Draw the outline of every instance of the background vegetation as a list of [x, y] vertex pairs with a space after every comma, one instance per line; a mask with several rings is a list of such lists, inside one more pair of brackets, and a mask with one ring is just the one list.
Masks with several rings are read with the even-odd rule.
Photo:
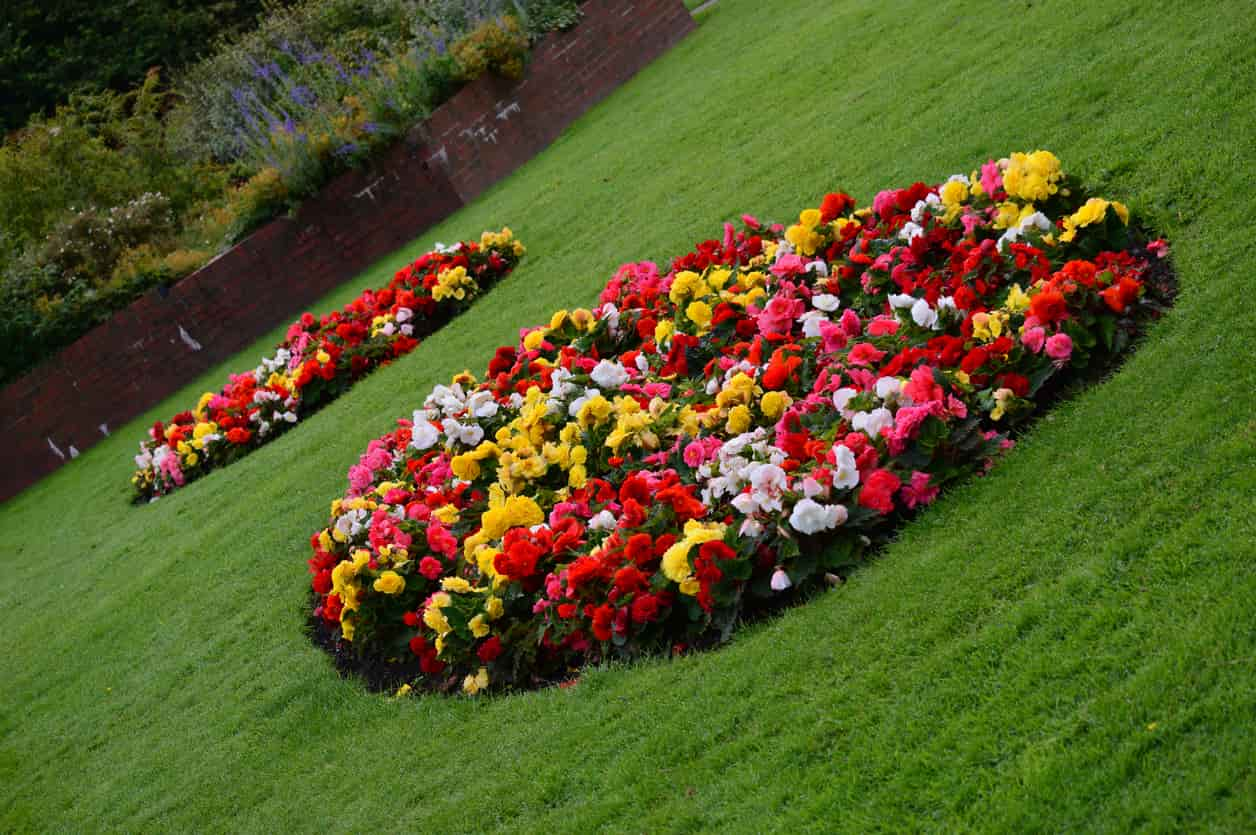
[[[179, 279], [264, 222], [296, 206], [335, 175], [398, 139], [466, 82], [485, 72], [521, 76], [530, 43], [549, 31], [574, 25], [580, 19], [577, 0], [303, 0], [289, 5], [272, 4], [256, 26], [237, 32], [231, 22], [244, 14], [244, 5], [222, 4], [223, 32], [202, 59], [164, 76], [154, 67], [132, 90], [92, 90], [88, 79], [49, 115], [38, 114], [0, 143], [0, 299], [10, 314], [0, 325], [0, 382], [8, 380], [71, 341], [150, 287]], [[102, 17], [73, 35], [75, 49], [160, 58], [156, 36], [143, 27], [151, 4], [112, 4]], [[111, 30], [112, 16], [133, 5], [143, 6], [139, 27], [108, 48], [98, 40]], [[209, 6], [184, 16], [171, 12], [166, 38], [190, 37]], [[73, 60], [46, 43], [47, 53], [38, 64], [54, 75], [72, 72]], [[29, 32], [7, 22], [10, 41], [53, 36], [32, 22]], [[73, 2], [52, 15], [82, 13]]]
[[[232, 370], [252, 365], [282, 334], [271, 333], [0, 509], [0, 639], [6, 671], [0, 682], [0, 829], [316, 831], [383, 827], [452, 831], [1247, 831], [1256, 816], [1251, 720], [1256, 713], [1256, 421], [1253, 318], [1243, 302], [1256, 269], [1248, 213], [1256, 182], [1256, 23], [1223, 4], [1037, 2], [1016, 7], [1015, 26], [985, 3], [794, 0], [720, 0], [697, 32], [584, 117], [550, 149], [448, 221], [312, 307], [324, 311], [383, 281], [396, 265], [431, 243], [510, 223], [530, 249], [518, 271], [454, 324], [280, 441], [150, 507], [127, 507], [130, 456], [147, 423], [184, 407]], [[975, 160], [1035, 146], [1052, 149], [1091, 186], [1129, 203], [1171, 240], [1183, 290], [1174, 309], [1113, 378], [1063, 403], [991, 474], [942, 499], [844, 587], [743, 633], [719, 652], [588, 672], [577, 687], [482, 701], [436, 698], [389, 701], [335, 676], [328, 658], [303, 636], [308, 542], [361, 450], [455, 371], [483, 368], [495, 348], [560, 306], [587, 305], [620, 261], [678, 253], [744, 210], [782, 220], [839, 186], [868, 201], [880, 188], [967, 170]]]

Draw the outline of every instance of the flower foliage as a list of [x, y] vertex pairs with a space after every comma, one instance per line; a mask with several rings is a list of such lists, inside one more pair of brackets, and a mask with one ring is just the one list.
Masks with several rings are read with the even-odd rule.
[[511, 271], [525, 250], [508, 227], [499, 232], [484, 232], [479, 242], [464, 242], [430, 251], [396, 273], [386, 288], [367, 290], [340, 310], [317, 318], [307, 311], [292, 325], [273, 356], [253, 370], [233, 376], [219, 393], [206, 392], [194, 409], [176, 414], [168, 423], [156, 422], [140, 446], [133, 480], [135, 501], [159, 497], [214, 469], [237, 460], [282, 433], [321, 406], [339, 396], [369, 371], [413, 350], [421, 339], [469, 306], [476, 296]]
[[411, 418], [372, 443], [349, 472], [349, 491], [332, 503], [328, 526], [312, 536], [313, 622], [333, 649], [392, 671], [388, 681], [442, 690], [523, 687], [556, 680], [582, 664], [716, 643], [748, 612], [841, 576], [910, 513], [931, 503], [948, 483], [989, 468], [1046, 393], [1111, 359], [1167, 299], [1153, 264], [1167, 253], [1163, 242], [1141, 243], [1122, 203], [1086, 197], [1050, 153], [1041, 151], [991, 162], [941, 184], [882, 191], [866, 209], [844, 194], [830, 194], [788, 226], [764, 226], [751, 216], [662, 269], [649, 262], [622, 265], [602, 292], [596, 310], [564, 310], [497, 350], [481, 382], [464, 375], [434, 389]]

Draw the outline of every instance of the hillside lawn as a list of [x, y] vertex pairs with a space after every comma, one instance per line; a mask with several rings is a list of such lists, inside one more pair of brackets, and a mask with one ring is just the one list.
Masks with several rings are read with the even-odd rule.
[[[341, 304], [429, 246], [509, 223], [530, 248], [518, 271], [456, 322], [276, 443], [150, 507], [127, 505], [132, 456], [144, 429], [258, 360], [283, 333], [278, 329], [0, 509], [0, 830], [505, 831], [1252, 831], [1256, 824], [1256, 328], [1251, 301], [1256, 282], [1256, 17], [1231, 4], [1018, 2], [1014, 4], [719, 0], [694, 34], [587, 115], [546, 152], [454, 217], [312, 306], [319, 313]], [[1097, 192], [1127, 202], [1170, 239], [1182, 289], [1177, 305], [1115, 376], [1056, 407], [992, 473], [945, 496], [845, 586], [738, 634], [719, 652], [587, 671], [577, 687], [478, 700], [432, 697], [392, 701], [335, 676], [330, 661], [304, 637], [308, 543], [366, 443], [412, 412], [432, 385], [465, 368], [482, 372], [494, 348], [561, 307], [586, 306], [621, 261], [676, 256], [744, 211], [784, 221], [838, 187], [868, 203], [878, 189], [940, 179], [992, 157], [1047, 147]]]

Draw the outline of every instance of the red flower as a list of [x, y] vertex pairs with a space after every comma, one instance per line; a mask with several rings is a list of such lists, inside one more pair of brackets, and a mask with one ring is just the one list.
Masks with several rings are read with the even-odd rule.
[[607, 604], [603, 604], [594, 611], [592, 619], [592, 628], [595, 638], [600, 641], [610, 641], [612, 634], [612, 626], [615, 614], [615, 609]]
[[498, 636], [490, 636], [477, 650], [477, 654], [481, 661], [485, 663], [489, 663], [493, 661], [501, 655], [503, 651], [503, 646]]
[[1107, 306], [1114, 312], [1119, 314], [1124, 313], [1129, 306], [1138, 298], [1142, 288], [1142, 283], [1129, 277], [1122, 277], [1119, 281], [1101, 292], [1100, 294]]
[[420, 560], [419, 567], [419, 573], [430, 581], [436, 581], [442, 574], [444, 569], [442, 564], [436, 559], [430, 556], [425, 556]]
[[237, 427], [229, 430], [226, 436], [228, 441], [233, 444], [242, 445], [248, 443], [252, 436], [252, 432], [247, 429]]
[[1030, 314], [1043, 324], [1051, 324], [1068, 316], [1067, 302], [1061, 293], [1050, 290], [1046, 290], [1035, 295], [1030, 302]]
[[893, 495], [900, 488], [902, 483], [900, 479], [890, 471], [882, 469], [877, 469], [870, 473], [865, 479], [858, 501], [860, 505], [875, 510], [883, 515], [892, 512], [894, 508]]
[[650, 594], [642, 594], [635, 598], [631, 606], [631, 618], [634, 623], [643, 624], [651, 622], [657, 618], [660, 607], [660, 601], [658, 597]]

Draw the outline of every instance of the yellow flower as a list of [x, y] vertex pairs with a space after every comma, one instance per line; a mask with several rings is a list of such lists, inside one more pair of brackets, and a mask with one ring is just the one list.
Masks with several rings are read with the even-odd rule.
[[210, 422], [198, 422], [194, 428], [192, 437], [196, 440], [201, 440], [207, 435], [212, 434], [217, 431], [217, 424]]
[[1011, 288], [1004, 307], [1008, 312], [1013, 314], [1021, 312], [1029, 308], [1030, 304], [1030, 298], [1022, 289], [1019, 284], [1014, 284]]
[[752, 421], [752, 417], [749, 408], [745, 405], [737, 405], [730, 410], [726, 425], [726, 429], [729, 434], [738, 435], [747, 431], [751, 425]]
[[708, 287], [697, 273], [688, 270], [677, 273], [669, 290], [669, 299], [678, 306], [686, 300], [692, 298], [699, 298], [706, 295], [710, 292]]
[[330, 354], [323, 350], [319, 350], [315, 356], [316, 361], [321, 364], [325, 364], [329, 362], [331, 358]]
[[993, 420], [1000, 420], [1004, 415], [1009, 404], [1015, 397], [1014, 392], [1008, 388], [999, 388], [994, 394], [996, 405], [990, 415]]
[[612, 408], [611, 402], [601, 395], [596, 395], [588, 400], [581, 408], [577, 415], [577, 420], [581, 426], [587, 428], [605, 423], [611, 414]]
[[342, 635], [345, 641], [353, 642], [355, 630], [355, 624], [354, 620], [344, 618], [345, 613], [343, 610], [340, 623]]
[[490, 629], [483, 614], [477, 614], [468, 622], [468, 626], [474, 637], [479, 638], [489, 635]]
[[944, 184], [940, 190], [939, 195], [943, 203], [948, 206], [960, 204], [968, 198], [969, 194], [968, 186], [962, 181], [958, 180], [952, 180]]
[[1033, 202], [1046, 200], [1052, 195], [1058, 192], [1058, 183], [1063, 175], [1059, 160], [1048, 151], [1039, 150], [1029, 154], [1013, 153], [1003, 174], [1004, 189], [1009, 196]]
[[443, 636], [452, 630], [448, 620], [440, 609], [430, 604], [424, 612], [423, 619], [425, 624], [439, 635]]
[[665, 552], [661, 561], [661, 569], [666, 577], [676, 583], [681, 583], [693, 573], [688, 559], [688, 555], [692, 545], [688, 540], [683, 539], [670, 546]]
[[658, 322], [655, 330], [654, 339], [658, 344], [662, 344], [670, 339], [675, 330], [675, 323], [671, 320], [665, 319]]
[[547, 335], [545, 328], [539, 328], [528, 333], [524, 339], [524, 347], [528, 350], [539, 350]]
[[447, 592], [464, 593], [471, 591], [472, 587], [468, 581], [460, 577], [449, 576], [442, 579], [442, 589]]
[[705, 330], [711, 322], [713, 312], [711, 306], [702, 301], [694, 301], [689, 304], [686, 309], [686, 316], [701, 329]]
[[431, 515], [446, 525], [452, 525], [458, 521], [459, 517], [459, 510], [454, 504], [447, 504], [434, 511]]
[[552, 316], [549, 325], [549, 330], [554, 331], [561, 329], [568, 319], [569, 313], [567, 310], [563, 309], [555, 312]]
[[489, 683], [489, 675], [486, 667], [481, 667], [475, 675], [468, 675], [464, 678], [463, 685], [463, 691], [470, 695], [475, 695], [488, 687]]
[[494, 596], [490, 596], [485, 602], [485, 609], [490, 619], [494, 620], [500, 617], [504, 611], [504, 605], [501, 598]]
[[763, 395], [760, 404], [761, 411], [766, 417], [774, 419], [780, 416], [784, 411], [792, 403], [792, 399], [788, 394], [778, 391], [769, 391]]
[[525, 496], [509, 496], [499, 507], [490, 507], [481, 517], [482, 532], [488, 540], [498, 539], [504, 535], [507, 530], [514, 527], [529, 527], [542, 523], [545, 518], [544, 513], [534, 500]]
[[404, 577], [392, 570], [389, 570], [382, 573], [375, 581], [373, 585], [374, 590], [388, 595], [396, 595], [401, 593], [405, 588], [406, 582]]

